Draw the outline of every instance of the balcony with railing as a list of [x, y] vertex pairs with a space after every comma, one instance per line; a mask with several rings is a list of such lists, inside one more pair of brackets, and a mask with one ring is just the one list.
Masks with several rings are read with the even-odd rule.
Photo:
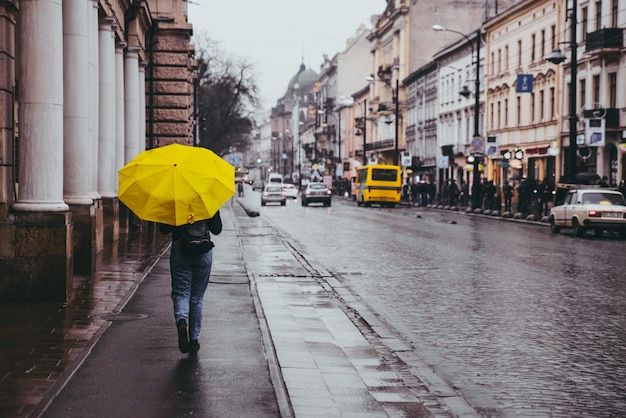
[[606, 50], [610, 51], [622, 49], [624, 42], [623, 28], [605, 28], [593, 32], [587, 33], [586, 40], [586, 52], [600, 52]]

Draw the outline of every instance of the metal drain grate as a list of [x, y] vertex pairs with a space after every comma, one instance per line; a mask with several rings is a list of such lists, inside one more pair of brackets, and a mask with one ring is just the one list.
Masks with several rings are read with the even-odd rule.
[[121, 312], [117, 313], [110, 313], [90, 315], [90, 318], [93, 318], [110, 321], [128, 321], [141, 320], [149, 318], [149, 315], [132, 313], [126, 313]]

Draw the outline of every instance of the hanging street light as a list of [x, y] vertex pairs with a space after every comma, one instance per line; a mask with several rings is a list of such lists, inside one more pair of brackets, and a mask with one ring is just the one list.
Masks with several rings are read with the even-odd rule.
[[[473, 149], [480, 148], [474, 144], [485, 144], [481, 136], [479, 130], [480, 98], [480, 54], [481, 32], [480, 28], [476, 32], [476, 49], [470, 37], [461, 32], [443, 27], [443, 26], [436, 24], [431, 27], [435, 31], [446, 31], [455, 33], [464, 37], [468, 42], [472, 49], [472, 58], [476, 52], [475, 71], [475, 84], [474, 121], [474, 131], [472, 141]], [[481, 158], [484, 154], [484, 152], [473, 152], [474, 159], [473, 164], [473, 180], [471, 196], [472, 198], [472, 209], [474, 210], [481, 207], [480, 190], [480, 166]], [[470, 91], [465, 85], [459, 93], [467, 99], [470, 95]]]
[[[577, 86], [577, 39], [576, 35], [577, 29], [577, 0], [573, 0], [569, 18], [571, 23], [569, 44], [571, 49], [570, 68], [569, 116], [569, 139], [568, 158], [565, 176], [569, 183], [575, 183], [577, 175], [577, 130], [578, 118], [576, 108]], [[551, 52], [546, 58], [547, 61], [557, 65], [562, 63], [567, 59], [559, 47]]]

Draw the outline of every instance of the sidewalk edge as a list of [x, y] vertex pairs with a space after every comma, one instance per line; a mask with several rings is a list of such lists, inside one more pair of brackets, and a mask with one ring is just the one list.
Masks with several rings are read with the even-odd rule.
[[[295, 416], [288, 394], [272, 339], [271, 334], [258, 293], [255, 278], [245, 257], [245, 248], [236, 219], [233, 213], [233, 223], [237, 232], [237, 237], [239, 244], [241, 258], [248, 278], [251, 293], [257, 317], [262, 338], [262, 342], [270, 375], [270, 379], [274, 388], [281, 418], [294, 418]], [[240, 204], [241, 208], [250, 216], [246, 208]]]

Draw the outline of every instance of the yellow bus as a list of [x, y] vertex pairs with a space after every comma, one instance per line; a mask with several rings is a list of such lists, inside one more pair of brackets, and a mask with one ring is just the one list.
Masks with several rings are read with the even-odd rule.
[[357, 172], [355, 186], [356, 200], [358, 206], [369, 206], [373, 203], [393, 207], [400, 201], [402, 189], [402, 179], [400, 165], [369, 165], [358, 167]]

